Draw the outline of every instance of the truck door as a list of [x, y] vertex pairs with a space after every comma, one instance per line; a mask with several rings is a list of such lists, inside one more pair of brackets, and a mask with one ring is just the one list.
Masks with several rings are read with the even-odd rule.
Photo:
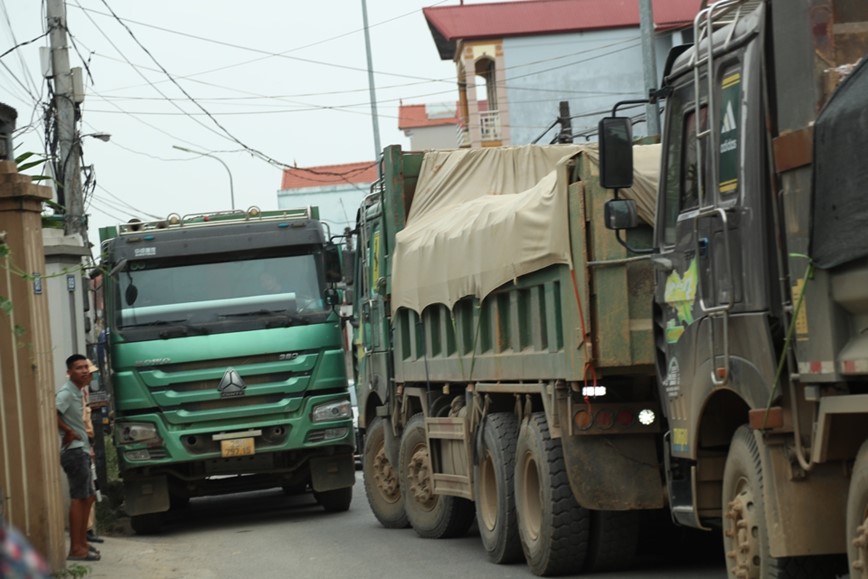
[[[381, 401], [386, 400], [389, 371], [388, 349], [389, 341], [389, 324], [387, 306], [385, 295], [385, 250], [383, 236], [383, 222], [381, 206], [378, 204], [366, 209], [366, 216], [360, 224], [360, 270], [356, 276], [359, 281], [358, 304], [360, 311], [359, 321], [355, 343], [359, 379], [368, 392], [374, 391], [378, 393]], [[359, 404], [364, 404], [362, 396]]]
[[[681, 67], [674, 76], [672, 96], [667, 100], [666, 146], [658, 208], [657, 246], [661, 248], [656, 299], [660, 353], [658, 369], [674, 420], [687, 420], [687, 408], [698, 408], [689, 398], [705, 396], [711, 388], [726, 386], [732, 377], [733, 316], [767, 310], [773, 266], [769, 264], [766, 228], [767, 185], [761, 177], [764, 160], [761, 87], [759, 70], [761, 45], [756, 29], [742, 29], [741, 42], [734, 42], [731, 53], [716, 52], [710, 74], [708, 63]], [[672, 431], [672, 451], [689, 452], [688, 430], [679, 426]], [[681, 377], [691, 377], [689, 390]]]

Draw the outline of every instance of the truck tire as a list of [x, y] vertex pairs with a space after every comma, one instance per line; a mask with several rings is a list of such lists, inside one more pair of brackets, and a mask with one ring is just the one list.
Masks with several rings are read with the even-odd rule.
[[518, 421], [514, 413], [493, 413], [486, 417], [482, 433], [484, 449], [475, 470], [474, 480], [476, 503], [476, 519], [483, 545], [491, 562], [498, 564], [513, 563], [520, 560], [522, 555], [516, 515], [514, 482], [516, 441], [518, 433]]
[[433, 494], [429, 469], [430, 461], [424, 425], [424, 418], [420, 413], [411, 418], [405, 427], [400, 443], [399, 460], [400, 485], [408, 520], [418, 535], [424, 538], [450, 538], [464, 535], [472, 524], [475, 515], [473, 502], [459, 497]]
[[868, 579], [868, 440], [861, 445], [856, 458], [852, 473], [848, 496], [846, 516], [846, 539], [849, 571], [851, 579]]
[[515, 481], [515, 497], [520, 539], [525, 558], [532, 572], [540, 576], [552, 576], [579, 572], [585, 563], [590, 535], [590, 515], [588, 511], [580, 507], [573, 496], [567, 476], [560, 442], [551, 438], [544, 413], [538, 412], [522, 423], [517, 442]]
[[753, 431], [746, 425], [742, 425], [734, 433], [724, 468], [722, 501], [724, 550], [728, 576], [752, 579], [818, 579], [825, 578], [834, 579], [837, 575], [839, 560], [837, 556], [772, 557], [770, 553], [765, 514], [762, 465], [761, 458]]
[[343, 512], [349, 510], [352, 499], [353, 491], [352, 487], [341, 488], [322, 492], [314, 492], [314, 499], [328, 512]]
[[380, 417], [376, 417], [368, 425], [364, 447], [363, 461], [363, 474], [366, 494], [370, 508], [381, 525], [386, 528], [405, 528], [409, 525], [401, 493], [397, 468], [389, 462], [385, 449], [385, 430], [387, 426], [385, 420]]
[[640, 511], [590, 511], [591, 517], [590, 526], [591, 530], [585, 572], [603, 572], [626, 569], [632, 566], [635, 560], [638, 550], [640, 530]]
[[158, 533], [161, 529], [165, 519], [165, 513], [160, 512], [131, 516], [130, 519], [130, 525], [137, 535], [150, 535]]

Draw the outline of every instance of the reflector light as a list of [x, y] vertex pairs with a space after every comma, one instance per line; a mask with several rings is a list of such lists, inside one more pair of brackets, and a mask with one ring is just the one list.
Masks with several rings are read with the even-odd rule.
[[648, 409], [644, 409], [639, 412], [638, 416], [639, 422], [643, 425], [648, 426], [654, 423], [656, 417], [654, 411]]
[[595, 417], [594, 421], [597, 427], [603, 429], [607, 429], [611, 428], [614, 424], [614, 416], [612, 412], [608, 410], [600, 410]]
[[582, 388], [582, 395], [589, 397], [596, 397], [605, 396], [607, 392], [606, 386], [586, 386]]
[[617, 422], [619, 426], [626, 427], [632, 426], [634, 422], [634, 417], [633, 413], [628, 410], [620, 410], [617, 415]]
[[577, 412], [574, 417], [574, 422], [577, 427], [581, 430], [586, 430], [591, 427], [592, 421], [591, 416], [586, 410], [582, 409]]

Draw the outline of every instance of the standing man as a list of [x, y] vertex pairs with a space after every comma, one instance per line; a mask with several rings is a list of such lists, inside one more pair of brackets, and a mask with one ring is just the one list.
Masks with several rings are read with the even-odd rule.
[[92, 372], [96, 370], [86, 357], [76, 353], [66, 360], [68, 380], [56, 393], [57, 420], [59, 433], [62, 437], [61, 450], [61, 464], [68, 478], [71, 501], [69, 519], [70, 548], [67, 560], [76, 561], [95, 561], [100, 559], [99, 553], [91, 549], [86, 540], [86, 534], [89, 514], [95, 499], [95, 494], [90, 466], [91, 448], [86, 432], [83, 416], [83, 391], [90, 384]]

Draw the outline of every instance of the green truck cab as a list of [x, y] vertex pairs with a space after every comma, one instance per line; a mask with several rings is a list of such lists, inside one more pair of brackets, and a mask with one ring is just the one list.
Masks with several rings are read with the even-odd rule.
[[339, 248], [329, 240], [316, 208], [265, 212], [251, 210], [184, 216], [173, 215], [163, 222], [133, 222], [101, 230], [106, 325], [108, 330], [108, 359], [115, 417], [114, 436], [124, 489], [125, 508], [137, 533], [158, 531], [168, 510], [185, 505], [191, 497], [281, 487], [288, 493], [312, 490], [319, 503], [329, 512], [349, 509], [354, 481], [352, 409], [349, 396], [335, 286], [341, 275]]

